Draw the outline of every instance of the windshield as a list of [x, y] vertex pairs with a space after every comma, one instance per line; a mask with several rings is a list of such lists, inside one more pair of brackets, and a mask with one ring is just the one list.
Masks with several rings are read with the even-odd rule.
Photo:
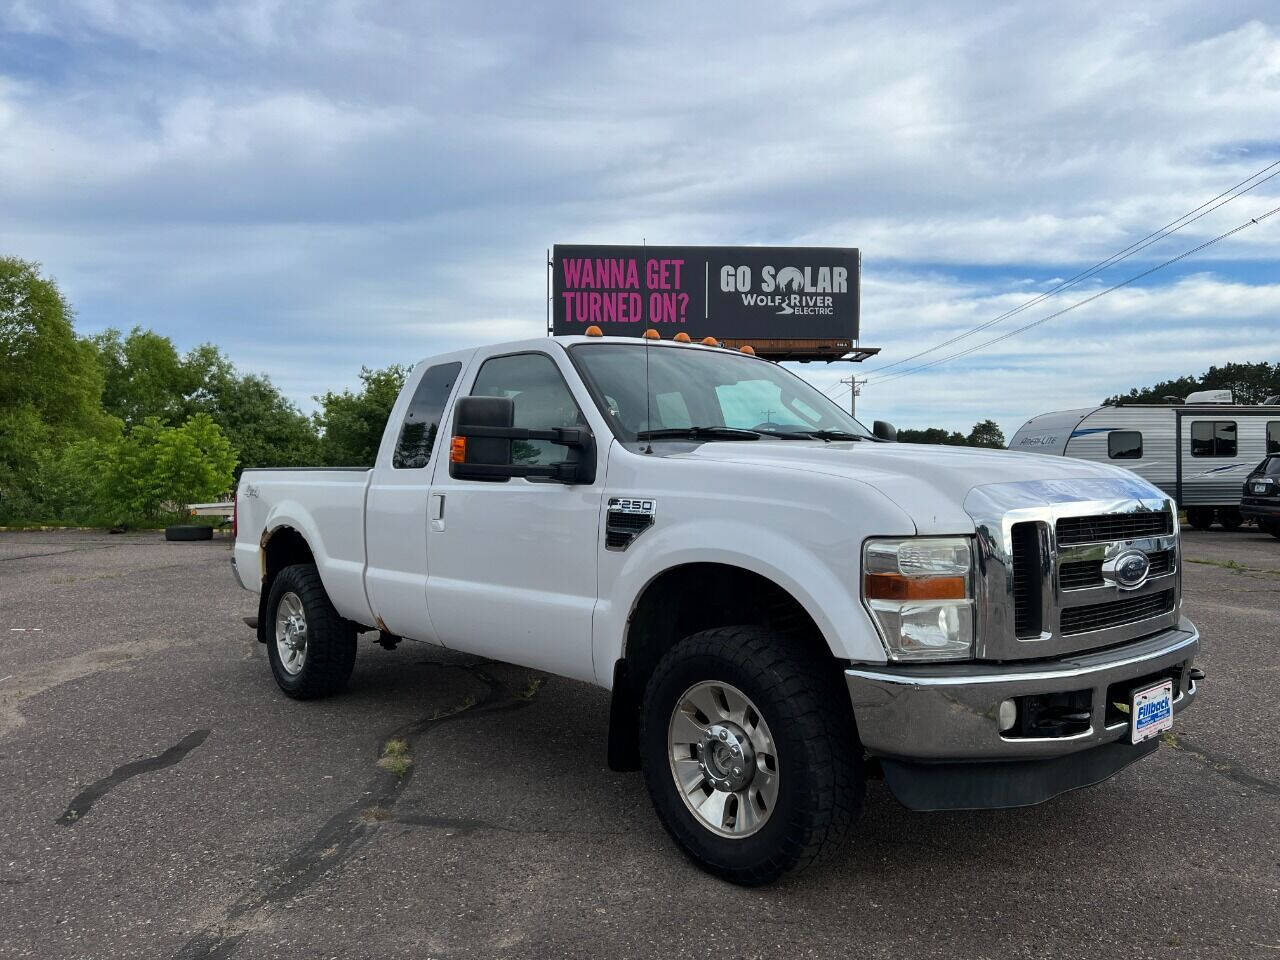
[[803, 437], [816, 431], [870, 438], [870, 432], [818, 390], [776, 364], [725, 351], [653, 346], [649, 350], [649, 402], [646, 406], [646, 350], [640, 345], [604, 343], [574, 345], [570, 352], [620, 439], [634, 441], [649, 431], [675, 431], [693, 428], [732, 428], [755, 431], [769, 435]]

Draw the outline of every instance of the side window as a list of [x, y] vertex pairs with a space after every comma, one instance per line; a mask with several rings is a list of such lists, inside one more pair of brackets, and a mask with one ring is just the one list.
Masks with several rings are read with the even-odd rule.
[[439, 429], [443, 410], [461, 369], [460, 361], [433, 366], [426, 370], [411, 399], [393, 454], [392, 465], [398, 469], [419, 469], [428, 465]]
[[[472, 396], [508, 397], [514, 401], [514, 427], [542, 430], [583, 425], [585, 421], [560, 372], [549, 356], [540, 352], [491, 358], [483, 364], [471, 391]], [[543, 465], [573, 459], [576, 452], [550, 441], [513, 441], [513, 462], [528, 465]]]
[[1266, 451], [1268, 454], [1275, 453], [1280, 453], [1280, 421], [1272, 421], [1267, 423], [1266, 430]]
[[1196, 457], [1235, 457], [1237, 453], [1237, 424], [1233, 421], [1198, 421], [1191, 424], [1191, 456]]
[[1142, 434], [1138, 431], [1118, 431], [1108, 433], [1108, 451], [1110, 459], [1140, 459], [1142, 455]]

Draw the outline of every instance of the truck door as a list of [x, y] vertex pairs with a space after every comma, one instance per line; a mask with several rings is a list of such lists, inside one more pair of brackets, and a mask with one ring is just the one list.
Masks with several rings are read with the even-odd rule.
[[[450, 647], [585, 680], [592, 680], [591, 624], [596, 597], [599, 514], [609, 437], [582, 413], [591, 402], [566, 359], [540, 350], [479, 358], [469, 395], [510, 397], [514, 403], [514, 425], [535, 430], [589, 423], [596, 432], [598, 465], [594, 484], [587, 486], [517, 477], [496, 481], [456, 480], [450, 476], [446, 457], [437, 459], [431, 493], [441, 509], [429, 539], [428, 601], [434, 626], [441, 640]], [[554, 463], [565, 458], [565, 447], [534, 441], [521, 450], [521, 463]]]
[[442, 418], [464, 367], [460, 360], [438, 362], [422, 371], [415, 386], [412, 380], [406, 386], [407, 404], [398, 403], [383, 439], [368, 494], [366, 506], [366, 537], [367, 563], [365, 582], [371, 608], [390, 632], [416, 639], [437, 642], [427, 612], [427, 583], [431, 464], [438, 458], [441, 445], [448, 452], [447, 438], [441, 442]]

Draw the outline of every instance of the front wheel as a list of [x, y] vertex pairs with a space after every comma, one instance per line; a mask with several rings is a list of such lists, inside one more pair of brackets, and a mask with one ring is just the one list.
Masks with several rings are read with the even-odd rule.
[[316, 567], [310, 564], [288, 566], [278, 574], [272, 584], [267, 603], [268, 655], [272, 672], [280, 688], [289, 696], [298, 699], [310, 699], [326, 696], [341, 690], [346, 684], [353, 670], [357, 644], [354, 626], [339, 615], [328, 597]]
[[1243, 523], [1243, 517], [1238, 507], [1219, 507], [1217, 510], [1217, 519], [1223, 528], [1229, 531], [1233, 531], [1239, 529]]
[[794, 639], [749, 626], [708, 629], [683, 640], [663, 657], [648, 684], [642, 709], [641, 750], [645, 781], [661, 822], [682, 850], [699, 866], [731, 882], [751, 886], [768, 883], [840, 846], [861, 808], [864, 785], [862, 758], [847, 694], [833, 665], [798, 649]]

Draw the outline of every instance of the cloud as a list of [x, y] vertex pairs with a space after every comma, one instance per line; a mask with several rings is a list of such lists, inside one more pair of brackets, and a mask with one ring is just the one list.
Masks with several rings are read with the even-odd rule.
[[[555, 242], [825, 243], [860, 246], [864, 259], [864, 339], [897, 360], [1005, 311], [1205, 201], [1280, 155], [1280, 30], [1273, 4], [1079, 4], [1056, 8], [941, 2], [890, 6], [742, 3], [728, 13], [683, 5], [362, 5], [349, 2], [24, 0], [0, 6], [0, 253], [41, 259], [77, 305], [82, 330], [144, 323], [187, 345], [214, 339], [244, 368], [266, 370], [305, 406], [313, 394], [352, 384], [359, 368], [544, 331], [544, 250]], [[1233, 359], [1276, 359], [1275, 291], [1267, 272], [1280, 250], [1280, 222], [1269, 221], [1176, 268], [975, 355], [866, 390], [863, 408], [907, 425], [967, 426], [991, 414], [1009, 429], [1022, 417]], [[1085, 296], [1280, 203], [1280, 177], [1080, 289]], [[848, 370], [811, 365], [797, 369], [826, 387]], [[992, 329], [992, 336], [1043, 314], [1033, 310]]]

